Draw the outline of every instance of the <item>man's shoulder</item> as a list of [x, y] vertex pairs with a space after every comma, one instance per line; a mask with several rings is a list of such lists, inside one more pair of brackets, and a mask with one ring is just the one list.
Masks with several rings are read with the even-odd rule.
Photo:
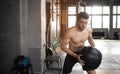
[[91, 27], [87, 27], [88, 31], [89, 30], [93, 29]]
[[66, 35], [70, 36], [74, 33], [75, 29], [74, 25], [73, 27], [67, 29], [66, 34]]
[[90, 32], [88, 33], [92, 33], [92, 28], [90, 27], [85, 28]]
[[75, 30], [75, 26], [68, 28], [67, 31], [71, 31]]
[[73, 26], [68, 29], [75, 29], [77, 27]]

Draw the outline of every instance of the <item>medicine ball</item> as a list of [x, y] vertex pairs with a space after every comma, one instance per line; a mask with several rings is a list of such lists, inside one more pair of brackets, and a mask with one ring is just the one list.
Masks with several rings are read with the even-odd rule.
[[20, 56], [17, 56], [14, 62], [15, 62], [15, 66], [20, 69], [24, 69], [28, 67], [29, 63], [28, 58], [22, 55], [18, 55]]
[[98, 68], [98, 67], [100, 64], [102, 59], [102, 55], [100, 51], [98, 49], [91, 47], [84, 47], [82, 51], [82, 56], [80, 57], [84, 62], [85, 60], [85, 65], [83, 67], [84, 70], [93, 70], [97, 68]]

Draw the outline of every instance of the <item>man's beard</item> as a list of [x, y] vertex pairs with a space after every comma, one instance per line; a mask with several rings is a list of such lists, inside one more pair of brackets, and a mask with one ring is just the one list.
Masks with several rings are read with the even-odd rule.
[[86, 28], [84, 27], [80, 27], [79, 25], [79, 30], [82, 31]]

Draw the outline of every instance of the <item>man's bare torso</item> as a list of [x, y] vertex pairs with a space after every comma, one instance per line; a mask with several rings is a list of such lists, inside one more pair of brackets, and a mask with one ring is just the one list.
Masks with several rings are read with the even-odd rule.
[[69, 30], [70, 32], [69, 31], [71, 38], [69, 44], [69, 49], [74, 52], [80, 52], [84, 46], [85, 42], [88, 38], [90, 33], [90, 28], [87, 27], [86, 29], [82, 31], [79, 31], [75, 28], [77, 27], [73, 27]]

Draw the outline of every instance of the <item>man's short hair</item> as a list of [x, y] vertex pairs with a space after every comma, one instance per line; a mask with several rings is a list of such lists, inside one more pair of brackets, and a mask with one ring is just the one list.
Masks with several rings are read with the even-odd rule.
[[85, 12], [81, 12], [77, 14], [77, 20], [79, 20], [81, 18], [89, 19], [89, 15]]

